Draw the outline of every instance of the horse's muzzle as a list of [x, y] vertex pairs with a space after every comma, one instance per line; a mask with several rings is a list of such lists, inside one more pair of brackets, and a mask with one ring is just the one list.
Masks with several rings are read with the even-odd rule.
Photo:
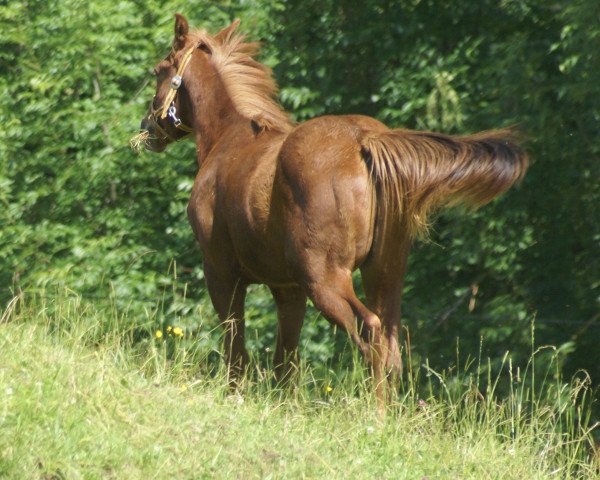
[[141, 131], [146, 131], [150, 134], [144, 143], [145, 148], [150, 151], [157, 153], [164, 151], [167, 145], [162, 136], [157, 135], [154, 122], [150, 120], [148, 115], [143, 118], [140, 127]]

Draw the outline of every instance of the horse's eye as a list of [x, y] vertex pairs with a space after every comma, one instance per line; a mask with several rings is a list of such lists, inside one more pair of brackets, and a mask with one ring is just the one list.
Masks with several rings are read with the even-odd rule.
[[212, 50], [210, 48], [206, 43], [203, 42], [198, 45], [198, 48], [202, 50], [206, 53], [208, 54], [212, 54]]

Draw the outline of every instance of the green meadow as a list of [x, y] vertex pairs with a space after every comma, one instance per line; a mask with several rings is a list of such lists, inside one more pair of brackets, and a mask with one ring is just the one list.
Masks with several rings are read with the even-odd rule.
[[[181, 327], [167, 328], [158, 335], [151, 318], [134, 323], [125, 311], [100, 309], [68, 291], [60, 297], [24, 296], [17, 298], [3, 311], [0, 331], [0, 477], [9, 479], [204, 478], [379, 478], [421, 479], [448, 478], [475, 479], [600, 478], [598, 455], [594, 453], [588, 414], [590, 387], [584, 374], [567, 383], [558, 377], [552, 361], [544, 378], [529, 378], [533, 370], [513, 371], [508, 355], [498, 376], [491, 377], [482, 358], [449, 378], [443, 373], [421, 368], [409, 370], [383, 420], [376, 417], [368, 376], [358, 361], [342, 374], [332, 369], [316, 372], [306, 365], [298, 372], [293, 386], [278, 387], [258, 359], [237, 392], [229, 388], [220, 362], [211, 358], [212, 349], [199, 348], [192, 335]], [[497, 384], [509, 379], [511, 390], [500, 398], [496, 393]]]

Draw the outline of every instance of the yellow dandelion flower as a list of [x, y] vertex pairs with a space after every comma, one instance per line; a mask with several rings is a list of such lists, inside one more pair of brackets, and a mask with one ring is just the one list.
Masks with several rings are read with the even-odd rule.
[[327, 385], [324, 389], [326, 393], [328, 393], [332, 392], [333, 388], [329, 385]]
[[168, 325], [166, 329], [167, 331], [167, 333], [171, 333], [172, 329], [172, 326], [170, 325]]
[[174, 327], [172, 331], [175, 336], [179, 337], [183, 337], [184, 333], [182, 328], [180, 327]]
[[183, 392], [187, 390], [188, 389], [187, 385], [181, 385], [179, 389], [180, 392]]
[[157, 330], [155, 333], [155, 338], [158, 339], [162, 338], [163, 334], [164, 333], [160, 330]]

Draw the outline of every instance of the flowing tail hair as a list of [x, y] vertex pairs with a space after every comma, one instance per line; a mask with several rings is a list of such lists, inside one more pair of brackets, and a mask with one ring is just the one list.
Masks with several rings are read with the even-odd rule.
[[461, 137], [428, 132], [395, 129], [391, 130], [367, 133], [361, 142], [362, 151], [372, 176], [383, 212], [384, 228], [392, 219], [391, 214], [402, 221], [412, 237], [425, 233], [428, 227], [428, 216], [432, 211], [442, 207], [460, 204], [476, 207], [483, 205], [503, 193], [524, 176], [528, 165], [528, 157], [521, 148], [516, 133], [511, 129], [500, 129]]

